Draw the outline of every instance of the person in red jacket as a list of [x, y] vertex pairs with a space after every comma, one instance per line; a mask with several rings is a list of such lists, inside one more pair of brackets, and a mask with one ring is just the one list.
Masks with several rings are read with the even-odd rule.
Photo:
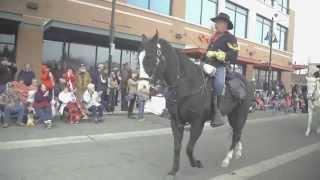
[[51, 91], [54, 88], [55, 84], [54, 76], [53, 75], [50, 71], [49, 67], [46, 65], [42, 65], [41, 70], [40, 78], [42, 83], [43, 84], [45, 85], [47, 89]]
[[76, 83], [76, 76], [74, 72], [70, 67], [63, 75], [63, 77], [66, 82], [68, 88], [72, 91], [76, 90], [75, 89]]
[[39, 119], [39, 123], [40, 127], [47, 126], [45, 127], [50, 128], [52, 125], [52, 118], [53, 118], [52, 114], [51, 103], [52, 95], [51, 91], [48, 90], [45, 84], [41, 84], [38, 90], [35, 95], [33, 106], [37, 115]]

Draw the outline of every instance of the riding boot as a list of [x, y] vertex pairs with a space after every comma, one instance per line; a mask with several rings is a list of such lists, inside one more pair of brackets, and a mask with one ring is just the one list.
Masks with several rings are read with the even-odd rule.
[[219, 96], [213, 96], [213, 100], [212, 98], [213, 104], [212, 103], [213, 113], [213, 118], [211, 120], [211, 124], [209, 124], [213, 127], [218, 127], [224, 125], [224, 122], [223, 122], [221, 113], [219, 108], [221, 100], [221, 96], [217, 97]]

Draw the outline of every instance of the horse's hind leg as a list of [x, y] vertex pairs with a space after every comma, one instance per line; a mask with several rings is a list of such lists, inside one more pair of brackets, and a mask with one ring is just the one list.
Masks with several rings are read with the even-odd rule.
[[305, 136], [309, 136], [311, 131], [312, 119], [313, 113], [312, 104], [308, 102], [309, 103], [308, 106], [308, 117], [307, 128], [305, 134]]
[[317, 129], [316, 132], [318, 136], [320, 133], [320, 124], [319, 117], [320, 113], [317, 109], [316, 113], [314, 113], [314, 115], [316, 118], [317, 125]]
[[240, 141], [242, 133], [242, 130], [244, 126], [247, 116], [246, 114], [242, 114], [245, 112], [239, 113], [237, 113], [241, 111], [235, 111], [228, 115], [228, 117], [229, 123], [232, 128], [232, 143], [228, 152], [226, 156], [222, 162], [221, 167], [228, 167], [232, 159], [234, 154], [238, 160], [242, 155], [242, 148], [243, 150], [242, 144]]
[[194, 156], [194, 148], [197, 141], [202, 133], [204, 127], [204, 123], [200, 121], [195, 121], [191, 123], [190, 138], [187, 147], [186, 152], [189, 159], [190, 163], [192, 167], [203, 168], [203, 166], [200, 160], [197, 160]]
[[172, 170], [167, 174], [174, 176], [179, 170], [180, 162], [180, 158], [181, 146], [183, 137], [184, 127], [180, 127], [177, 122], [173, 119], [171, 121], [171, 126], [174, 139], [174, 154], [173, 165]]

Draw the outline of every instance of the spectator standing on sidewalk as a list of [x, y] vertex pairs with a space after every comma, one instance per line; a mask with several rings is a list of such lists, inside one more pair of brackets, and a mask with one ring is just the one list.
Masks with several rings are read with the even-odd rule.
[[110, 111], [113, 112], [116, 105], [116, 100], [117, 102], [116, 96], [116, 92], [118, 89], [118, 84], [115, 73], [113, 72], [111, 72], [110, 78], [108, 80], [108, 85], [109, 99], [109, 103]]
[[18, 81], [22, 80], [26, 86], [30, 86], [32, 84], [32, 80], [35, 78], [35, 74], [31, 68], [30, 64], [25, 64], [25, 65], [24, 69], [19, 72], [18, 76], [17, 80], [18, 78]]
[[137, 78], [137, 73], [132, 71], [131, 76], [128, 80], [128, 99], [129, 103], [128, 114], [128, 118], [134, 118], [133, 116], [133, 112], [136, 100], [137, 94], [137, 89], [138, 85]]
[[10, 83], [11, 77], [11, 73], [10, 69], [8, 65], [9, 62], [5, 58], [3, 59], [2, 60], [0, 64], [0, 78], [1, 76], [0, 81], [0, 94], [5, 92], [6, 90], [6, 86], [9, 81]]
[[121, 102], [121, 111], [127, 111], [128, 109], [128, 103], [127, 99], [128, 93], [128, 80], [130, 76], [131, 72], [130, 68], [129, 67], [128, 63], [125, 63], [121, 71], [120, 82], [120, 86]]
[[55, 85], [55, 82], [54, 77], [52, 73], [47, 65], [42, 65], [41, 69], [40, 80], [41, 78], [41, 83], [45, 85], [50, 92], [54, 87]]
[[149, 98], [149, 89], [145, 86], [147, 85], [143, 85], [143, 86], [140, 90], [139, 88], [137, 95], [138, 93], [137, 103], [138, 101], [138, 107], [139, 111], [138, 116], [139, 121], [144, 121], [144, 111], [145, 103]]
[[77, 87], [77, 93], [76, 91], [77, 97], [78, 99], [82, 99], [83, 94], [85, 91], [88, 85], [89, 84], [90, 84], [92, 80], [91, 79], [90, 73], [87, 70], [84, 64], [81, 64], [81, 65], [77, 74], [77, 79], [76, 77], [77, 81], [76, 83]]
[[109, 108], [108, 107], [108, 103], [107, 86], [107, 73], [105, 71], [105, 66], [103, 64], [99, 64], [98, 66], [97, 64], [97, 68], [94, 72], [92, 76], [92, 81], [95, 86], [95, 90], [101, 94], [101, 102], [105, 109]]

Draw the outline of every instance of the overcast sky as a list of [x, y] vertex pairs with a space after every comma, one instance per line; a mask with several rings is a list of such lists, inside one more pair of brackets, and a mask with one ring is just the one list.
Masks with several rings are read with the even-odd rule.
[[307, 63], [309, 58], [313, 63], [320, 63], [320, 0], [291, 0], [292, 9], [296, 11], [295, 22], [295, 26], [294, 49], [294, 58], [293, 62], [302, 63]]

